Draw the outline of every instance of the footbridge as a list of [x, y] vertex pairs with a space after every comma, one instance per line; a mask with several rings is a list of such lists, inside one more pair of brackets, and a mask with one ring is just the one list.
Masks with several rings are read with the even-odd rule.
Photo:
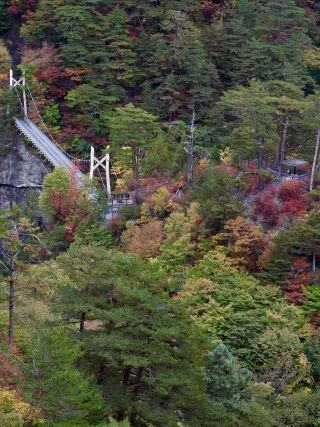
[[[102, 158], [95, 158], [95, 149], [91, 146], [91, 155], [87, 158], [75, 158], [64, 151], [57, 143], [46, 126], [36, 104], [29, 86], [26, 80], [25, 73], [18, 79], [14, 78], [13, 70], [10, 70], [10, 88], [15, 91], [21, 107], [21, 117], [14, 117], [14, 121], [15, 125], [28, 141], [32, 143], [39, 152], [55, 167], [62, 167], [74, 176], [79, 183], [84, 182], [85, 174], [75, 167], [75, 161], [78, 163], [86, 162], [90, 167], [89, 179], [92, 180], [94, 176], [94, 172], [97, 171], [100, 179], [104, 188], [110, 205], [109, 214], [113, 217], [118, 214], [123, 205], [133, 204], [132, 193], [124, 193], [119, 198], [119, 194], [115, 195], [111, 194], [110, 173], [110, 154], [108, 153]], [[31, 100], [32, 106], [38, 117], [42, 129], [29, 118], [28, 109], [28, 104]], [[100, 173], [100, 168], [104, 169], [105, 177], [103, 178]]]
[[[74, 168], [74, 165], [71, 159], [42, 131], [29, 119], [27, 117], [20, 119], [14, 116], [14, 121], [16, 126], [21, 133], [29, 140], [54, 167], [58, 167], [59, 166], [71, 172]], [[78, 179], [82, 181], [84, 178], [84, 174], [80, 171], [76, 171], [76, 175]]]
[[[14, 117], [14, 122], [17, 128], [54, 167], [62, 167], [71, 173], [74, 169], [74, 163], [71, 156], [70, 156], [59, 147], [45, 125], [41, 115], [36, 105], [30, 89], [26, 81], [25, 74], [23, 74], [21, 78], [17, 80], [13, 77], [13, 71], [10, 69], [10, 88], [15, 90], [22, 109], [22, 117]], [[42, 130], [29, 118], [28, 111], [28, 94], [32, 102], [35, 110], [43, 126], [47, 132], [47, 134]], [[76, 176], [78, 180], [83, 181], [85, 175], [80, 171], [76, 171]], [[18, 91], [19, 85], [22, 89], [22, 93]]]

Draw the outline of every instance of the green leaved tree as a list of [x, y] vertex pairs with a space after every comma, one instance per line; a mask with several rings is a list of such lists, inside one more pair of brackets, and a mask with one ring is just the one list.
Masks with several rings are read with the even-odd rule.
[[257, 159], [257, 168], [260, 169], [267, 155], [272, 154], [277, 139], [276, 124], [273, 115], [273, 108], [269, 101], [270, 94], [264, 84], [259, 81], [251, 80], [249, 87], [239, 87], [225, 92], [218, 104], [218, 108], [224, 116], [228, 118], [225, 125], [229, 131], [225, 138], [226, 144], [231, 147], [240, 166], [242, 159]]
[[7, 30], [10, 28], [9, 17], [7, 10], [7, 6], [6, 8], [7, 3], [5, 0], [1, 0], [0, 3], [0, 32], [2, 32]]
[[153, 150], [157, 150], [157, 145], [162, 143], [163, 135], [160, 124], [156, 122], [156, 117], [149, 113], [141, 109], [136, 107], [131, 103], [123, 107], [116, 108], [115, 112], [108, 120], [108, 124], [110, 129], [111, 151], [117, 160], [132, 170], [134, 180], [138, 183], [141, 173], [141, 169], [143, 165], [146, 154]]
[[81, 364], [91, 370], [103, 392], [109, 412], [119, 420], [129, 417], [132, 425], [152, 423], [161, 426], [175, 426], [179, 419], [187, 425], [199, 427], [206, 417], [206, 397], [201, 370], [201, 357], [202, 339], [194, 328], [180, 303], [170, 300], [165, 291], [167, 280], [165, 275], [159, 271], [156, 264], [147, 264], [137, 257], [115, 252], [111, 253], [99, 248], [72, 246], [68, 253], [63, 254], [57, 258], [54, 270], [49, 265], [42, 280], [55, 284], [56, 291], [55, 296], [57, 307], [66, 317], [80, 323], [79, 337], [84, 353]]
[[81, 356], [81, 347], [68, 337], [68, 332], [66, 327], [42, 325], [35, 328], [31, 339], [31, 343], [28, 347], [25, 361], [23, 366], [26, 374], [24, 381], [24, 389], [30, 402], [40, 407], [49, 425], [65, 427], [73, 425], [86, 427], [92, 425], [96, 425], [104, 419], [105, 409], [101, 393], [91, 377], [84, 374], [77, 369], [76, 362]]
[[272, 419], [267, 400], [262, 399], [259, 403], [259, 387], [263, 389], [263, 386], [255, 384], [253, 387], [253, 374], [246, 368], [242, 367], [238, 361], [224, 344], [218, 344], [213, 351], [209, 353], [207, 366], [205, 372], [205, 379], [207, 383], [212, 413], [215, 421], [215, 425], [232, 426], [236, 425], [243, 426], [258, 426], [262, 427], [271, 426]]
[[285, 0], [281, 1], [271, 0], [265, 2], [246, 0], [240, 0], [236, 2], [230, 2], [227, 7], [221, 30], [214, 32], [215, 42], [215, 49], [210, 48], [223, 81], [227, 86], [239, 83], [246, 84], [253, 78], [264, 80], [282, 80], [296, 84], [301, 88], [309, 79], [306, 64], [304, 60], [304, 51], [311, 43], [307, 34], [308, 20], [303, 9], [292, 0]]

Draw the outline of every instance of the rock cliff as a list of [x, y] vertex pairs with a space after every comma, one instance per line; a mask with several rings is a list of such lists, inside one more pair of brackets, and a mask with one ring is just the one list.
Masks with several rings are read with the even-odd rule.
[[0, 135], [0, 211], [7, 209], [14, 205], [23, 202], [29, 190], [32, 189], [40, 191], [44, 178], [51, 170], [51, 166], [47, 164], [43, 158], [35, 152], [34, 148], [30, 145], [25, 143], [21, 136], [14, 132], [10, 132], [5, 135]]

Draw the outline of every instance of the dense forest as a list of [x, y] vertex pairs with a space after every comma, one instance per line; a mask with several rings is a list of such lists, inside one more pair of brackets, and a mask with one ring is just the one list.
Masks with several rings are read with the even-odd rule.
[[[29, 190], [22, 203], [0, 213], [0, 427], [46, 426], [69, 427], [320, 427], [320, 0], [0, 0], [0, 158], [7, 149], [6, 140], [16, 134], [13, 118], [22, 116], [20, 101], [25, 89], [31, 98], [29, 118], [74, 160], [72, 172], [57, 166], [45, 177], [41, 192]], [[93, 180], [76, 177], [89, 174], [91, 146], [98, 157], [111, 156], [111, 195], [106, 194], [105, 170], [96, 169]], [[9, 70], [27, 79], [27, 85], [9, 89]], [[110, 203], [125, 194], [128, 201], [110, 217]], [[35, 149], [25, 140], [29, 150]]]

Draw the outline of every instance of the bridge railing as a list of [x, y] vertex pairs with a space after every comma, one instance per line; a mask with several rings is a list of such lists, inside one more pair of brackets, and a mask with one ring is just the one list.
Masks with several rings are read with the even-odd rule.
[[133, 204], [133, 197], [132, 193], [128, 192], [123, 192], [121, 193], [112, 193], [111, 195], [107, 196], [109, 202], [112, 206], [127, 205]]
[[111, 221], [114, 217], [118, 216], [121, 210], [124, 206], [131, 206], [134, 204], [134, 200], [133, 193], [128, 192], [124, 192], [122, 193], [112, 193], [111, 195], [107, 195], [108, 203], [108, 207], [106, 211], [105, 218], [107, 221]]
[[304, 173], [306, 174], [298, 175], [285, 175], [270, 182], [264, 187], [261, 189], [251, 194], [245, 198], [245, 204], [249, 206], [252, 204], [257, 197], [261, 197], [266, 191], [270, 189], [274, 189], [278, 188], [281, 184], [282, 182], [287, 181], [300, 181], [304, 182], [307, 181], [311, 174], [309, 173]]

